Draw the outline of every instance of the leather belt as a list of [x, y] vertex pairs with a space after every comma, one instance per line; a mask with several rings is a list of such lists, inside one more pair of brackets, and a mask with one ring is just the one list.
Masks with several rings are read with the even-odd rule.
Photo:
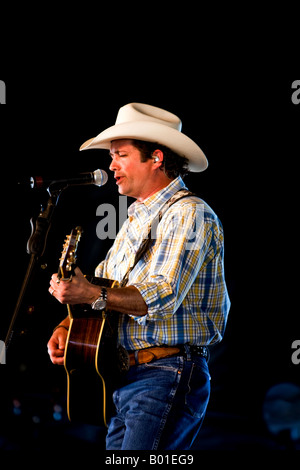
[[187, 354], [199, 356], [203, 357], [208, 359], [209, 355], [208, 349], [204, 346], [182, 345], [178, 345], [174, 346], [164, 346], [152, 347], [134, 351], [128, 352], [129, 358], [129, 363], [130, 367], [136, 365], [148, 363], [162, 358], [175, 356], [180, 355], [187, 357]]

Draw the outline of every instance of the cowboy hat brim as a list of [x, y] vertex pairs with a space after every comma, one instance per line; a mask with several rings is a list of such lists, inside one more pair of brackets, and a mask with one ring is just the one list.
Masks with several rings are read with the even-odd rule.
[[111, 142], [114, 140], [127, 139], [136, 139], [151, 142], [156, 142], [169, 148], [179, 155], [188, 159], [189, 163], [189, 171], [194, 172], [200, 172], [205, 170], [208, 166], [208, 162], [203, 152], [195, 142], [184, 134], [177, 130], [159, 123], [147, 121], [133, 121], [114, 125], [105, 130], [94, 138], [90, 139], [80, 146], [80, 150], [95, 149], [110, 149]]

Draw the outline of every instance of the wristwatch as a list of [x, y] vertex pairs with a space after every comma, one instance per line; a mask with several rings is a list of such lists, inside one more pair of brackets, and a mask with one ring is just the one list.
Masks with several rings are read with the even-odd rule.
[[106, 288], [103, 287], [101, 290], [100, 296], [91, 304], [92, 309], [97, 310], [103, 310], [106, 308], [107, 300], [107, 292]]

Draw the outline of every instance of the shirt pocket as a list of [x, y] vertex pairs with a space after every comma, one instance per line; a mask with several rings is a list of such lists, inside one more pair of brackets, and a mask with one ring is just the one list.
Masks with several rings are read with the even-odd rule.
[[110, 276], [119, 281], [121, 281], [127, 272], [134, 261], [135, 254], [131, 247], [129, 243], [124, 243], [123, 247], [117, 251], [110, 261], [108, 267]]

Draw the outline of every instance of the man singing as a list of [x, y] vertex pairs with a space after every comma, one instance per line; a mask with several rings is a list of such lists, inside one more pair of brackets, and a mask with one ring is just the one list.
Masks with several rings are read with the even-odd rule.
[[[202, 424], [210, 395], [210, 377], [208, 367], [208, 346], [219, 342], [223, 337], [230, 305], [224, 274], [223, 226], [214, 212], [203, 200], [190, 194], [183, 197], [185, 188], [182, 177], [189, 171], [198, 172], [205, 170], [208, 164], [205, 155], [195, 142], [181, 132], [181, 121], [177, 116], [160, 108], [138, 103], [131, 103], [120, 108], [115, 124], [81, 146], [81, 150], [92, 149], [108, 149], [111, 157], [110, 169], [114, 174], [119, 193], [137, 199], [128, 209], [128, 216], [106, 257], [96, 268], [96, 276], [122, 281], [129, 271], [126, 286], [115, 289], [98, 286], [89, 282], [77, 267], [71, 282], [59, 282], [56, 274], [52, 275], [49, 291], [62, 304], [90, 303], [95, 310], [106, 308], [119, 312], [118, 341], [129, 353], [130, 367], [122, 383], [113, 393], [115, 409], [109, 420], [106, 441], [106, 450], [183, 450], [190, 449]], [[49, 355], [54, 364], [63, 364], [69, 317], [66, 317], [55, 330], [48, 344]], [[135, 256], [153, 224], [156, 230], [151, 230], [152, 241], [139, 261], [134, 265]]]

